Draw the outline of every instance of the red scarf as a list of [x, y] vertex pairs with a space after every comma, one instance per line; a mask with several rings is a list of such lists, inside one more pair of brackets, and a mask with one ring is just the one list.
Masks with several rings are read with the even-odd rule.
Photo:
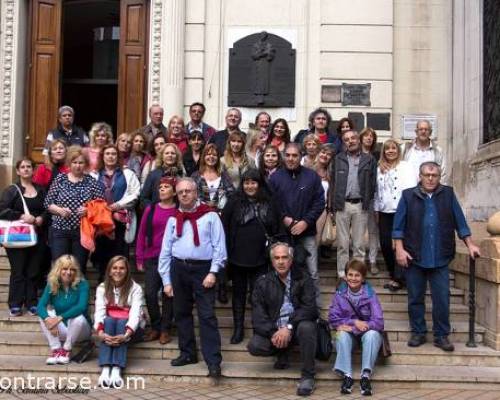
[[214, 210], [213, 208], [205, 204], [201, 203], [194, 211], [190, 212], [184, 212], [179, 209], [177, 210], [175, 215], [176, 221], [176, 232], [178, 237], [182, 236], [183, 229], [183, 225], [186, 220], [190, 221], [193, 230], [194, 242], [195, 247], [200, 245], [198, 230], [196, 221], [205, 214]]

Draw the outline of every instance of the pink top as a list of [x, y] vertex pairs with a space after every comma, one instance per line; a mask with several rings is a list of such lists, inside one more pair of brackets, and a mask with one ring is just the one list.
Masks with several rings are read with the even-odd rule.
[[89, 160], [89, 164], [88, 171], [93, 172], [97, 171], [98, 167], [99, 157], [101, 150], [102, 149], [96, 148], [88, 147], [83, 150], [87, 153], [87, 155]]
[[143, 264], [144, 260], [158, 257], [160, 253], [164, 233], [167, 222], [169, 218], [174, 216], [176, 212], [176, 208], [174, 207], [166, 209], [162, 208], [159, 204], [156, 204], [152, 222], [152, 235], [153, 239], [151, 248], [148, 246], [148, 242], [146, 237], [147, 229], [147, 221], [151, 206], [151, 205], [146, 208], [142, 217], [137, 237], [136, 250], [136, 258], [137, 264]]

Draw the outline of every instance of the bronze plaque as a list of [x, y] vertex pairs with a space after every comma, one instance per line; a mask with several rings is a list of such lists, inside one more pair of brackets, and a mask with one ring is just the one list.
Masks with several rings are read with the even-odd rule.
[[296, 53], [288, 41], [276, 35], [264, 32], [247, 36], [234, 43], [234, 47], [229, 50], [229, 83], [228, 106], [256, 107], [294, 107], [295, 91], [295, 71]]
[[352, 84], [342, 83], [342, 106], [347, 106], [351, 105], [358, 106], [370, 106], [371, 102], [370, 97], [371, 85], [370, 83], [364, 84]]

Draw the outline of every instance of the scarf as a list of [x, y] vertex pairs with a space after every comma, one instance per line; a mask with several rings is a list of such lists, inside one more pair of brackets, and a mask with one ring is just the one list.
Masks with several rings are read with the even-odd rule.
[[194, 241], [194, 245], [198, 247], [200, 243], [197, 225], [196, 221], [201, 217], [207, 213], [213, 211], [213, 208], [205, 204], [202, 203], [191, 212], [185, 212], [178, 209], [175, 214], [176, 222], [176, 232], [178, 237], [182, 236], [184, 222], [188, 220], [191, 224], [193, 231]]

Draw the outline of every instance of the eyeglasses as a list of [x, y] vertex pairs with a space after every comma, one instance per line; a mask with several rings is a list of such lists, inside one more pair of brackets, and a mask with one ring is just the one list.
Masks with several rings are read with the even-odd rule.
[[194, 189], [186, 189], [184, 190], [179, 190], [178, 189], [177, 194], [181, 195], [186, 194], [188, 194], [195, 191]]

